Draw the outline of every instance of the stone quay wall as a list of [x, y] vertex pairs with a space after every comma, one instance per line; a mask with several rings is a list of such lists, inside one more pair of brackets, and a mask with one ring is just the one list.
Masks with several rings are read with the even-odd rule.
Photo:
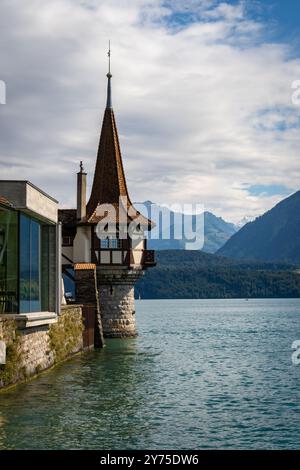
[[71, 305], [62, 307], [62, 314], [54, 321], [52, 320], [51, 324], [42, 324], [33, 326], [34, 322], [27, 324], [20, 320], [17, 315], [0, 315], [0, 341], [4, 342], [6, 346], [6, 364], [0, 364], [0, 388], [16, 384], [30, 378], [60, 362], [62, 362], [76, 353], [83, 350], [83, 339], [82, 335], [83, 331], [82, 310], [80, 306]]
[[54, 352], [51, 348], [48, 327], [46, 326], [40, 326], [42, 327], [31, 328], [19, 331], [20, 337], [20, 346], [19, 355], [21, 372], [24, 376], [24, 378], [30, 377], [43, 370], [45, 370], [54, 365], [55, 360], [55, 356]]
[[92, 264], [83, 263], [81, 264], [75, 264], [75, 270], [76, 302], [82, 304], [83, 306], [88, 305], [93, 305], [95, 309], [95, 325], [94, 346], [97, 348], [104, 348], [104, 339], [102, 321], [101, 313], [100, 311], [99, 294], [97, 286], [96, 267]]

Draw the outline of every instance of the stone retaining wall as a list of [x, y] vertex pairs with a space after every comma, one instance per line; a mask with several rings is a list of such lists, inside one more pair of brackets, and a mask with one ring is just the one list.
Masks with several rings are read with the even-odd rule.
[[49, 329], [46, 325], [41, 327], [31, 328], [24, 330], [20, 330], [20, 361], [25, 377], [29, 377], [34, 375], [40, 371], [44, 370], [54, 365], [55, 359], [54, 352], [50, 347]]
[[58, 321], [49, 325], [43, 325], [24, 328], [20, 321], [18, 327], [18, 319], [17, 315], [8, 315], [4, 316], [0, 315], [0, 340], [4, 341], [7, 349], [6, 354], [6, 364], [0, 365], [0, 388], [23, 381], [54, 365], [64, 360], [83, 349], [83, 342], [82, 335], [83, 329], [82, 314], [82, 310], [80, 306], [66, 306], [62, 308], [62, 314], [58, 317]]
[[75, 273], [76, 297], [76, 301], [81, 304], [88, 305], [94, 305], [96, 314], [95, 325], [95, 331], [94, 344], [96, 348], [104, 348], [104, 341], [102, 321], [100, 310], [99, 295], [98, 291], [97, 284], [96, 270], [95, 265], [86, 263], [76, 264], [74, 269]]

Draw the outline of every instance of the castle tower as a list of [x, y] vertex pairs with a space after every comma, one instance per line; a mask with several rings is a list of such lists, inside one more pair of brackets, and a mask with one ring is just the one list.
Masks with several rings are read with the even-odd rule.
[[[82, 164], [78, 177], [77, 211], [67, 210], [61, 211], [61, 219], [63, 223], [63, 262], [72, 261], [73, 265], [84, 267], [84, 269], [96, 266], [98, 293], [104, 336], [109, 337], [134, 337], [136, 333], [134, 295], [134, 285], [148, 267], [155, 266], [154, 251], [147, 249], [146, 231], [151, 230], [154, 224], [135, 209], [130, 199], [126, 182], [121, 153], [117, 128], [112, 104], [110, 62], [109, 63], [106, 109], [105, 108], [90, 198], [85, 209], [82, 204], [85, 200], [86, 182]], [[89, 286], [82, 290], [80, 268], [76, 273], [76, 282], [80, 284], [81, 302], [83, 301], [82, 292], [86, 292], [86, 300], [88, 304], [90, 295]]]

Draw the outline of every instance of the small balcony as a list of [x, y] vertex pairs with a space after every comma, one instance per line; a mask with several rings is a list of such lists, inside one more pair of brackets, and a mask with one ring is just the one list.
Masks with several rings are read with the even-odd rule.
[[130, 266], [130, 250], [114, 249], [99, 249], [92, 249], [91, 254], [91, 261], [97, 265], [106, 266]]
[[141, 266], [145, 268], [151, 267], [156, 265], [155, 258], [155, 250], [124, 250], [115, 248], [117, 249], [92, 249], [91, 254], [91, 261], [99, 266], [126, 266], [130, 267], [137, 266]]

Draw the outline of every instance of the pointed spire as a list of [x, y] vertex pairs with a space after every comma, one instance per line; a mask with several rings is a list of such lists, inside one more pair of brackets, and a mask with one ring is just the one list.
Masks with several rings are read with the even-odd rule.
[[108, 59], [109, 63], [109, 67], [107, 75], [108, 80], [107, 91], [107, 101], [106, 108], [112, 108], [111, 88], [111, 80], [112, 76], [110, 68], [111, 64], [111, 60], [110, 58], [111, 56], [110, 41], [109, 42]]
[[107, 98], [107, 102], [103, 120], [97, 157], [91, 196], [87, 206], [87, 216], [90, 218], [99, 204], [109, 203], [112, 204], [118, 204], [120, 196], [125, 197], [131, 205], [128, 193], [121, 153], [117, 129], [111, 99], [111, 86], [110, 82], [112, 77], [110, 69], [110, 42], [108, 54], [109, 62], [109, 68], [107, 76], [108, 80]]
[[[132, 220], [135, 214], [140, 215], [133, 206], [128, 193], [118, 134], [114, 113], [111, 103], [111, 96], [110, 81], [111, 77], [110, 68], [110, 46], [109, 48], [109, 70], [107, 75], [108, 79], [108, 88], [107, 105], [104, 114], [97, 156], [91, 195], [86, 208], [86, 218], [85, 223], [90, 224], [97, 224], [100, 219], [96, 212], [98, 207], [102, 204], [112, 204], [117, 211], [120, 206], [120, 200], [125, 201], [121, 203], [123, 208], [126, 200], [127, 205], [127, 209], [130, 209], [130, 215], [129, 219]], [[149, 226], [153, 223], [145, 218], [145, 225]]]
[[98, 151], [91, 195], [87, 207], [87, 216], [91, 217], [98, 205], [107, 203], [112, 204], [118, 204], [120, 196], [125, 196], [130, 203], [122, 160], [120, 147], [117, 128], [115, 120], [113, 109], [106, 108], [104, 115]]

